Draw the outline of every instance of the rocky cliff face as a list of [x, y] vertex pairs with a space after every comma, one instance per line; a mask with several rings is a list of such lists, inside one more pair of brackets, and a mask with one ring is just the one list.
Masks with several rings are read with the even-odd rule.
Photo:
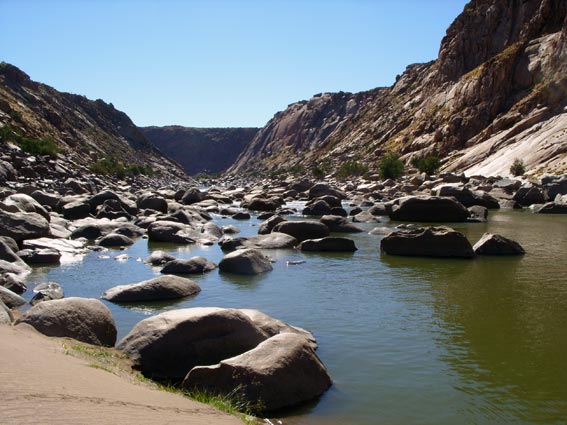
[[4, 159], [29, 168], [26, 172], [32, 178], [34, 173], [33, 165], [20, 164], [14, 158], [20, 151], [17, 143], [8, 143], [14, 134], [33, 140], [49, 139], [57, 146], [59, 153], [56, 158], [46, 162], [45, 166], [49, 169], [49, 177], [92, 174], [91, 166], [104, 158], [127, 167], [153, 171], [154, 180], [187, 178], [179, 165], [168, 159], [154, 146], [147, 139], [126, 114], [115, 109], [113, 105], [99, 99], [92, 101], [83, 96], [60, 92], [49, 86], [32, 81], [29, 76], [14, 66], [6, 63], [0, 63], [0, 127], [3, 131], [0, 147]]
[[267, 171], [294, 165], [309, 167], [322, 166], [332, 171], [347, 160], [358, 160], [372, 165], [387, 151], [397, 151], [405, 160], [434, 153], [444, 159], [444, 170], [470, 174], [507, 175], [514, 158], [521, 158], [530, 172], [566, 172], [567, 163], [567, 0], [472, 0], [449, 28], [441, 44], [438, 60], [429, 63], [410, 65], [393, 86], [356, 94], [339, 93], [318, 95], [308, 101], [290, 105], [286, 110], [277, 114], [257, 135], [231, 168], [230, 172]]
[[140, 129], [147, 138], [165, 154], [172, 158], [176, 158], [187, 174], [194, 175], [199, 173], [216, 174], [224, 171], [234, 163], [236, 159], [248, 145], [259, 130], [258, 128], [191, 128], [179, 126], [167, 126], [165, 127], [145, 127]]

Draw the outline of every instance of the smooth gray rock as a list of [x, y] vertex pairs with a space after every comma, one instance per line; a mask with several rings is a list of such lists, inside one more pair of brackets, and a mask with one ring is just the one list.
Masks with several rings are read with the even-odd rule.
[[13, 322], [14, 318], [12, 313], [10, 309], [0, 300], [0, 325], [9, 325]]
[[329, 228], [324, 224], [320, 222], [308, 221], [286, 221], [278, 224], [273, 228], [272, 232], [278, 232], [285, 233], [294, 237], [300, 242], [307, 239], [315, 239], [329, 236]]
[[347, 220], [345, 217], [333, 215], [326, 215], [321, 217], [320, 221], [328, 227], [330, 232], [337, 233], [356, 233], [363, 232], [363, 230], [357, 226]]
[[219, 270], [226, 272], [238, 274], [253, 275], [263, 273], [273, 269], [270, 259], [256, 249], [241, 249], [229, 253], [223, 257], [219, 264]]
[[11, 212], [18, 212], [36, 213], [42, 216], [48, 221], [50, 221], [50, 216], [48, 211], [38, 202], [32, 197], [28, 195], [21, 193], [17, 193], [9, 196], [4, 199], [1, 204], [6, 207], [14, 207], [17, 209]]
[[32, 306], [37, 304], [41, 302], [60, 299], [64, 298], [64, 292], [62, 287], [58, 283], [54, 282], [46, 282], [48, 283], [43, 283], [36, 286], [33, 291], [37, 294], [29, 301]]
[[143, 320], [134, 326], [131, 332], [116, 345], [118, 349], [123, 351], [135, 362], [144, 375], [160, 380], [182, 380], [193, 367], [200, 365], [209, 365], [243, 353], [255, 347], [269, 336], [255, 326], [248, 316], [236, 309], [210, 308], [196, 308], [168, 311]]
[[518, 242], [497, 234], [485, 233], [477, 243], [473, 247], [474, 252], [478, 255], [521, 255], [525, 254], [525, 251]]
[[347, 238], [337, 237], [324, 237], [326, 238], [315, 239], [311, 239], [303, 241], [298, 245], [298, 249], [302, 251], [319, 252], [355, 252], [357, 249], [353, 240]]
[[110, 233], [97, 241], [97, 245], [108, 247], [131, 246], [129, 245], [135, 244], [133, 240], [127, 236], [117, 233]]
[[163, 265], [167, 263], [176, 259], [177, 258], [167, 252], [160, 250], [158, 250], [153, 252], [143, 261], [146, 263], [150, 264], [154, 266]]
[[397, 230], [386, 236], [381, 241], [381, 250], [388, 254], [406, 256], [443, 257], [473, 258], [474, 252], [470, 243], [462, 233], [445, 226], [438, 226], [436, 227], [425, 227], [413, 229], [403, 229]]
[[166, 275], [133, 284], [116, 286], [109, 289], [103, 293], [102, 298], [112, 302], [130, 302], [153, 301], [182, 298], [191, 295], [193, 295], [201, 291], [200, 286], [192, 280], [172, 275]]
[[24, 298], [7, 288], [0, 286], [0, 300], [9, 308], [16, 308], [21, 306], [25, 304], [26, 302]]
[[295, 247], [298, 243], [297, 239], [285, 233], [274, 232], [266, 235], [259, 235], [248, 238], [244, 237], [223, 239], [218, 243], [223, 251], [232, 251], [245, 248], [268, 249], [290, 249]]
[[258, 234], [267, 234], [271, 233], [274, 227], [280, 223], [286, 221], [284, 218], [278, 215], [273, 215], [270, 217], [258, 227]]
[[136, 204], [139, 209], [149, 209], [164, 213], [167, 213], [168, 209], [168, 204], [165, 198], [157, 194], [153, 193], [144, 193], [137, 198]]
[[228, 395], [234, 393], [236, 387], [237, 396], [248, 402], [261, 412], [267, 412], [286, 407], [291, 407], [320, 396], [332, 385], [332, 381], [325, 367], [307, 340], [302, 336], [291, 333], [281, 333], [270, 338], [253, 349], [242, 354], [222, 361], [217, 365], [193, 367], [183, 382], [183, 388], [190, 392], [196, 390]]
[[400, 198], [394, 201], [390, 218], [397, 221], [432, 222], [463, 222], [467, 221], [469, 214], [468, 210], [460, 203], [452, 198], [446, 197], [424, 196], [412, 196]]
[[109, 309], [99, 300], [73, 297], [64, 299], [41, 302], [33, 307], [16, 320], [15, 324], [25, 323], [30, 325], [40, 332], [48, 336], [61, 337], [68, 337], [91, 344], [113, 347], [115, 343], [117, 333], [113, 317]]
[[177, 259], [167, 262], [162, 269], [160, 273], [167, 274], [202, 274], [214, 270], [217, 266], [216, 264], [201, 256], [195, 256], [188, 259]]
[[36, 213], [25, 213], [19, 212], [13, 213], [0, 210], [0, 236], [6, 236], [11, 238], [18, 242], [28, 239], [41, 238], [49, 235], [50, 228], [49, 223], [44, 217]]
[[33, 249], [25, 249], [18, 251], [18, 255], [22, 260], [28, 264], [56, 264], [60, 262], [61, 252], [53, 248], [37, 248]]
[[194, 229], [190, 226], [186, 224], [172, 221], [160, 220], [152, 223], [147, 227], [148, 239], [149, 241], [160, 242], [168, 242], [186, 244], [190, 244], [195, 243]]

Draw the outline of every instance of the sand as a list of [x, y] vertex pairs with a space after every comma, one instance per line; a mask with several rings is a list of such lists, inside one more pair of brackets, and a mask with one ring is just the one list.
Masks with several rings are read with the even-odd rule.
[[71, 341], [43, 336], [27, 326], [12, 327], [0, 324], [0, 425], [19, 424], [67, 424], [80, 425], [84, 424], [157, 425], [173, 424], [242, 425], [242, 420], [178, 395], [155, 389], [147, 384], [92, 367], [88, 361], [67, 354], [64, 344]]

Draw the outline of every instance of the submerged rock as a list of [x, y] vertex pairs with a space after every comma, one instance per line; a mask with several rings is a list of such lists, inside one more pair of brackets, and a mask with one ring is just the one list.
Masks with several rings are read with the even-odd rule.
[[167, 262], [160, 272], [164, 274], [200, 274], [212, 271], [218, 266], [209, 260], [201, 256], [195, 256], [188, 259], [177, 259]]
[[102, 298], [112, 302], [128, 302], [151, 301], [174, 299], [180, 298], [195, 294], [201, 291], [200, 286], [192, 280], [172, 275], [166, 275], [133, 284], [116, 286], [109, 289], [103, 293]]

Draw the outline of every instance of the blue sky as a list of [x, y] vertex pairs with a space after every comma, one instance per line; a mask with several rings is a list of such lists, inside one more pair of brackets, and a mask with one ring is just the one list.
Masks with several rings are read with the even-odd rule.
[[464, 8], [466, 0], [242, 0], [178, 1], [122, 0], [0, 0], [0, 59], [18, 66], [35, 80], [52, 86], [59, 90], [103, 99], [129, 115], [139, 126], [175, 124], [198, 127], [262, 126], [276, 113], [292, 103], [321, 92], [344, 91], [355, 92], [392, 84], [408, 64], [435, 59], [447, 27]]

